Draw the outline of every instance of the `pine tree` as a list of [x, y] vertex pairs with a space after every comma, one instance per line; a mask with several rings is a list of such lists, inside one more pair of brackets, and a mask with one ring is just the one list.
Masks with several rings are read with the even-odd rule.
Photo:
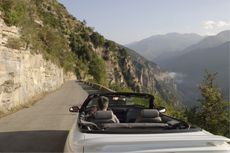
[[220, 89], [219, 89], [215, 83], [215, 78], [216, 80], [217, 73], [212, 74], [208, 72], [206, 72], [204, 76], [204, 79], [202, 83], [199, 87], [201, 94], [203, 98], [200, 100], [201, 104], [200, 113], [196, 116], [199, 117], [198, 122], [201, 127], [212, 133], [222, 135], [229, 136], [230, 129], [229, 125], [230, 121], [228, 114], [229, 105], [224, 99]]

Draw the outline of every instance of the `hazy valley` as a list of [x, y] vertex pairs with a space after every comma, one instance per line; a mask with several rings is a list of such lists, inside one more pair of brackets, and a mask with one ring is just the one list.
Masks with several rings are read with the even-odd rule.
[[[177, 83], [184, 102], [187, 105], [194, 105], [200, 97], [198, 87], [202, 80], [204, 73], [206, 70], [212, 73], [218, 72], [217, 79], [217, 83], [222, 90], [224, 95], [225, 99], [229, 99], [229, 54], [230, 50], [229, 46], [230, 36], [230, 31], [224, 31], [214, 36], [209, 36], [203, 37], [193, 34], [168, 34], [160, 36], [154, 36], [133, 44], [128, 45], [144, 56], [151, 60], [155, 59], [156, 62], [163, 68], [168, 70], [175, 79]], [[148, 46], [150, 48], [140, 48], [144, 46]], [[171, 36], [171, 40], [169, 42], [168, 37]], [[187, 38], [183, 37], [187, 35]], [[162, 41], [162, 37], [164, 38]], [[174, 46], [170, 45], [173, 44]]]

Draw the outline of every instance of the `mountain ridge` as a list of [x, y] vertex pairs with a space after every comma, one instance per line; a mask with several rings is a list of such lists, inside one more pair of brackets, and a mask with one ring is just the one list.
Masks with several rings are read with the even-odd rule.
[[182, 51], [185, 53], [192, 50], [200, 48], [200, 49], [205, 48], [209, 48], [217, 46], [228, 41], [229, 41], [230, 35], [230, 30], [225, 30], [220, 32], [215, 35], [211, 36], [207, 36], [198, 43], [190, 46], [189, 47], [184, 49], [186, 51]]
[[192, 45], [188, 47], [183, 50], [175, 52], [172, 56], [171, 53], [168, 57], [167, 56], [165, 61], [165, 56], [161, 57], [160, 58], [156, 60], [158, 64], [162, 66], [164, 68], [166, 67], [167, 63], [169, 63], [175, 60], [180, 56], [182, 56], [187, 53], [189, 52], [197, 49], [197, 50], [205, 48], [210, 48], [215, 47], [219, 45], [228, 41], [230, 37], [230, 30], [227, 30], [220, 32], [215, 35], [209, 36], [204, 37], [204, 38], [197, 43]]
[[139, 41], [138, 42], [126, 45], [128, 47], [140, 53], [149, 60], [157, 60], [157, 58], [166, 52], [171, 53], [176, 52], [174, 51], [182, 50], [197, 42], [202, 39], [202, 36], [192, 33], [188, 34], [170, 33], [162, 35], [155, 35]]

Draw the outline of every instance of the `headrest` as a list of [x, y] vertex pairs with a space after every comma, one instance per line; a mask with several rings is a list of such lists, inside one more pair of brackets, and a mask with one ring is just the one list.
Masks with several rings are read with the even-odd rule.
[[95, 115], [95, 119], [100, 120], [105, 120], [112, 119], [112, 111], [97, 111]]
[[146, 118], [152, 118], [159, 117], [159, 113], [158, 110], [154, 109], [143, 109], [141, 112], [141, 117]]

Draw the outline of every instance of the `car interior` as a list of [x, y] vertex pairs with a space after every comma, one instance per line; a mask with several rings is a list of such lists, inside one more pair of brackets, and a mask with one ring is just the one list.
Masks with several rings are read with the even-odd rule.
[[[110, 101], [109, 107], [107, 111], [98, 110], [98, 106], [97, 105], [98, 101], [98, 97], [94, 97], [87, 101], [85, 105], [84, 104], [80, 113], [80, 121], [83, 125], [82, 127], [88, 130], [97, 130], [132, 129], [167, 129], [165, 130], [172, 129], [188, 129], [191, 127], [187, 123], [166, 115], [162, 113], [160, 113], [158, 109], [154, 108], [149, 108], [149, 103], [153, 100], [142, 96], [137, 98], [138, 97], [133, 98], [132, 96], [117, 96], [111, 95], [106, 97], [108, 97]], [[114, 115], [121, 121], [117, 124], [113, 117]], [[147, 102], [147, 104], [144, 103]]]

